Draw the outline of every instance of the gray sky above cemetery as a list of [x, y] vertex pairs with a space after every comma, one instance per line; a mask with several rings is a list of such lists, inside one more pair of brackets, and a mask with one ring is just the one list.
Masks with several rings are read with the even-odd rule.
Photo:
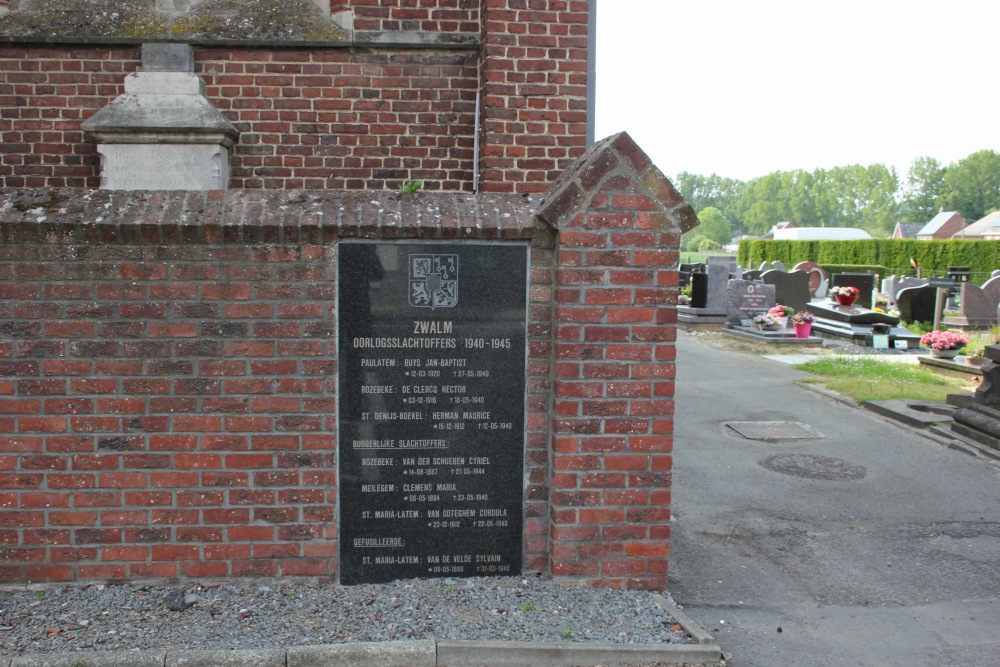
[[1000, 150], [1000, 133], [996, 119], [996, 28], [1000, 23], [1000, 3], [977, 0], [842, 0], [835, 2], [792, 0], [698, 0], [694, 1], [618, 0], [598, 3], [596, 138], [626, 129], [666, 175], [711, 173], [746, 180], [772, 172], [880, 163], [895, 167], [903, 179], [914, 157], [931, 155], [946, 165], [982, 149]]

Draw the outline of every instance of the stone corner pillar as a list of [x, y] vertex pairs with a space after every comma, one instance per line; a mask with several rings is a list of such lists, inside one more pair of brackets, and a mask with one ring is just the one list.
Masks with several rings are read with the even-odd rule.
[[549, 567], [555, 579], [595, 586], [659, 590], [666, 588], [669, 545], [674, 403], [676, 312], [680, 234], [699, 224], [693, 210], [627, 133], [618, 134], [597, 143], [555, 182], [541, 202], [536, 215], [557, 230], [554, 306], [554, 372], [549, 509]]
[[194, 72], [193, 48], [185, 44], [144, 44], [142, 48], [142, 71], [130, 73], [124, 81], [125, 93], [82, 123], [81, 128], [98, 142], [97, 150], [101, 157], [101, 189], [132, 190], [224, 190], [228, 188], [230, 152], [239, 133], [207, 99], [205, 84]]

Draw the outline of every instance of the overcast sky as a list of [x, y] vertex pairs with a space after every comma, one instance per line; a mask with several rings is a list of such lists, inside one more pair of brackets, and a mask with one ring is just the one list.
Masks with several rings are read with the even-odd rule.
[[799, 0], [605, 0], [598, 2], [596, 138], [626, 129], [668, 177], [683, 171], [707, 175], [711, 173], [746, 180], [775, 171], [880, 163], [896, 167], [902, 179], [914, 157], [931, 155], [946, 165], [980, 149], [1000, 150], [1000, 3], [987, 0], [840, 0], [836, 3]]

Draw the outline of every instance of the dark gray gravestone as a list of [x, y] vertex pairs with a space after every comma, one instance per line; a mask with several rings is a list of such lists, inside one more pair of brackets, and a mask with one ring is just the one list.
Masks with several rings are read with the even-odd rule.
[[777, 303], [791, 307], [796, 312], [807, 310], [811, 297], [808, 273], [801, 271], [786, 272], [778, 270], [766, 271], [762, 276], [762, 282], [775, 286], [775, 298]]
[[340, 575], [342, 584], [379, 583], [399, 578], [515, 574], [521, 570], [526, 362], [525, 332], [528, 247], [508, 244], [458, 244], [341, 242], [338, 247], [338, 434], [340, 526]]
[[896, 304], [900, 314], [900, 319], [906, 322], [933, 322], [935, 318], [935, 312], [937, 289], [930, 286], [906, 288], [899, 291], [896, 297]]
[[818, 297], [826, 296], [825, 291], [825, 287], [828, 283], [827, 274], [818, 263], [808, 261], [797, 263], [792, 271], [800, 270], [809, 274], [809, 283], [811, 294]]
[[831, 286], [852, 286], [860, 289], [860, 295], [856, 302], [858, 306], [866, 308], [872, 308], [872, 295], [875, 285], [875, 279], [873, 274], [847, 273], [833, 274]]
[[735, 257], [728, 255], [721, 256], [710, 256], [706, 258], [706, 263], [708, 267], [717, 264], [725, 265], [730, 274], [735, 274], [738, 268]]
[[709, 276], [704, 273], [694, 273], [690, 275], [691, 295], [690, 307], [697, 308], [707, 308]]
[[726, 308], [727, 286], [731, 273], [731, 267], [729, 263], [714, 263], [710, 261], [707, 267], [707, 293], [706, 308], [716, 310], [723, 310]]
[[705, 264], [698, 263], [679, 264], [679, 286], [683, 288], [687, 286], [690, 282], [690, 276], [695, 273], [703, 273], [705, 269]]
[[766, 312], [775, 305], [775, 286], [759, 282], [733, 279], [728, 282], [727, 291], [727, 322], [734, 325], [749, 326], [753, 318]]
[[750, 270], [752, 271], [747, 271], [742, 274], [741, 279], [749, 281], [759, 281], [763, 272], [759, 270]]
[[922, 287], [928, 285], [928, 279], [911, 277], [901, 277], [893, 275], [883, 281], [882, 287], [882, 291], [886, 294], [894, 301], [900, 290], [913, 287]]

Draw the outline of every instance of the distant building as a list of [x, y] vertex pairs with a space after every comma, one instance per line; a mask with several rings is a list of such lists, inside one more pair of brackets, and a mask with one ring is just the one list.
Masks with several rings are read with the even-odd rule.
[[952, 238], [992, 240], [1000, 239], [1000, 211], [995, 211], [976, 221], [954, 235]]
[[798, 228], [775, 229], [773, 239], [778, 240], [861, 240], [873, 238], [866, 231], [855, 228], [823, 227], [803, 227]]
[[942, 211], [923, 227], [917, 234], [916, 239], [923, 240], [947, 239], [966, 228], [968, 223], [962, 215], [955, 211]]
[[894, 231], [891, 238], [896, 239], [916, 239], [918, 233], [925, 225], [925, 223], [917, 222], [902, 222], [896, 224]]

